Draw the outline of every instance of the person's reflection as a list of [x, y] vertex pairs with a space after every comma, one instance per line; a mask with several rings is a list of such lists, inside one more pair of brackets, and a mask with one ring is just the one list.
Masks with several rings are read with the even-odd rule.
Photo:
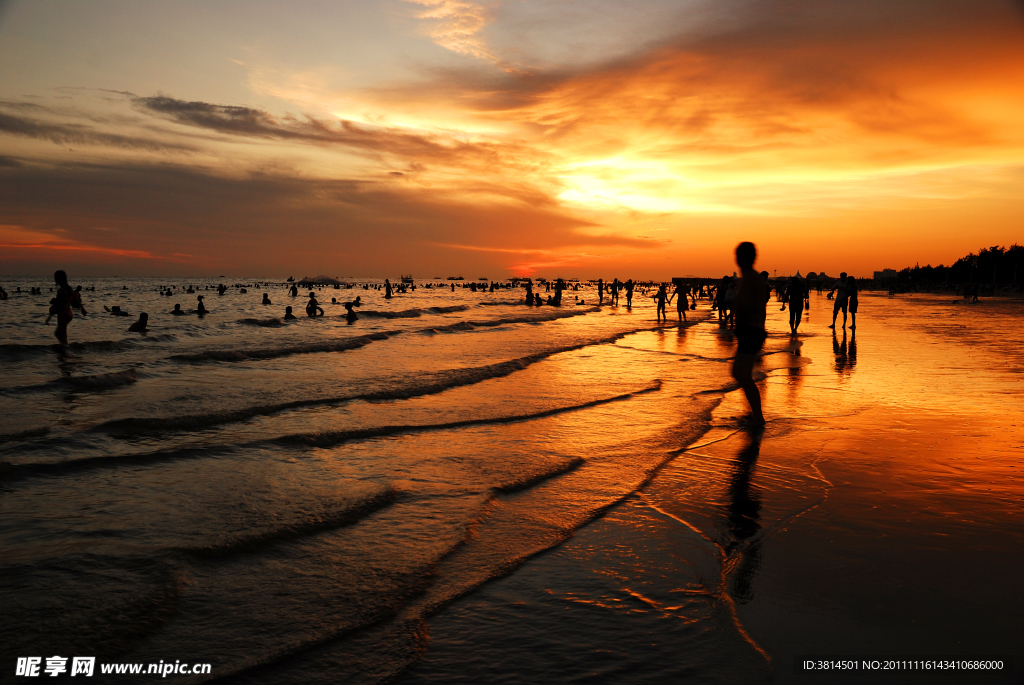
[[857, 355], [856, 334], [855, 330], [851, 330], [848, 352], [848, 365], [851, 370], [856, 365]]
[[740, 556], [738, 564], [731, 575], [731, 595], [741, 604], [748, 602], [753, 596], [752, 584], [753, 576], [759, 566], [760, 554], [760, 539], [746, 544], [760, 529], [760, 517], [761, 501], [756, 488], [751, 489], [751, 477], [759, 455], [762, 433], [756, 432], [749, 435], [750, 443], [737, 454], [730, 483], [729, 494], [728, 519], [732, 541], [726, 546], [726, 555], [731, 560], [737, 551]]
[[849, 365], [847, 345], [847, 331], [843, 329], [841, 344], [837, 339], [835, 331], [833, 329], [833, 350], [835, 357], [835, 367], [837, 372], [841, 374], [845, 373]]

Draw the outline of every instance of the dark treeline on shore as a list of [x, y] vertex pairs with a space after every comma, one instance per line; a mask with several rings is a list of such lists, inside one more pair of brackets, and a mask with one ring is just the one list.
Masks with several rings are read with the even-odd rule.
[[934, 287], [948, 287], [953, 288], [967, 284], [978, 284], [992, 288], [1021, 290], [1024, 285], [1024, 247], [1015, 243], [1009, 248], [997, 246], [981, 249], [977, 254], [971, 253], [950, 265], [906, 267], [897, 273], [896, 280], [900, 287], [906, 289], [915, 289]]

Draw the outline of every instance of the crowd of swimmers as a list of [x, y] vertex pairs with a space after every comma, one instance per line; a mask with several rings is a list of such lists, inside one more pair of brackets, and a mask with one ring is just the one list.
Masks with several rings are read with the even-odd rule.
[[[618, 306], [622, 297], [627, 308], [631, 308], [635, 294], [652, 298], [656, 305], [656, 321], [668, 323], [668, 307], [674, 303], [679, 324], [686, 322], [688, 312], [697, 309], [699, 300], [707, 301], [722, 327], [736, 328], [736, 299], [743, 281], [734, 273], [715, 282], [709, 279], [673, 279], [671, 283], [641, 282], [615, 278], [607, 282], [602, 278], [588, 283], [596, 291], [589, 304]], [[521, 278], [503, 282], [424, 283], [421, 288], [454, 290], [458, 287], [474, 293], [493, 293], [503, 290], [521, 289], [525, 291], [520, 301], [529, 306], [562, 306], [568, 293], [574, 293], [572, 305], [587, 306], [585, 284], [576, 281]], [[810, 310], [810, 292], [816, 287], [819, 294], [823, 292], [821, 281], [813, 283], [796, 275], [770, 284], [768, 271], [758, 273], [767, 302], [774, 290], [782, 311], [789, 307], [790, 333], [796, 335], [805, 310]], [[67, 329], [76, 309], [84, 316], [86, 311], [82, 303], [82, 285], [72, 288], [64, 271], [57, 271], [54, 276], [56, 288], [47, 319], [57, 318], [56, 338], [65, 344], [67, 340]], [[834, 331], [842, 312], [842, 327], [855, 330], [859, 288], [857, 280], [843, 272], [826, 295], [834, 301], [831, 327]], [[201, 291], [214, 291], [221, 297], [230, 289], [224, 283], [214, 285], [158, 286], [159, 295], [168, 297], [180, 294], [195, 294], [196, 309], [185, 310], [177, 303], [169, 313], [173, 316], [196, 315], [203, 318], [208, 312]], [[416, 291], [417, 285], [404, 277], [401, 283], [363, 283], [361, 289], [381, 291], [384, 299]], [[324, 318], [325, 311], [311, 283], [304, 310], [308, 318]], [[362, 305], [362, 297], [347, 301], [332, 296], [331, 305], [341, 304], [345, 310], [344, 318], [351, 324], [359, 319], [355, 309]], [[261, 305], [273, 306], [267, 281], [232, 285], [239, 293], [247, 293], [249, 288], [262, 289]], [[130, 331], [143, 332], [147, 331], [149, 315], [143, 311], [131, 326]], [[291, 281], [285, 284], [289, 297], [299, 297], [299, 284]], [[113, 316], [131, 316], [117, 306], [103, 308]], [[286, 306], [284, 320], [296, 320], [292, 306]], [[334, 289], [358, 287], [353, 284], [334, 283]], [[31, 287], [29, 294], [42, 294], [42, 287]], [[8, 293], [0, 287], [0, 300], [7, 299]], [[95, 291], [94, 286], [85, 291]]]

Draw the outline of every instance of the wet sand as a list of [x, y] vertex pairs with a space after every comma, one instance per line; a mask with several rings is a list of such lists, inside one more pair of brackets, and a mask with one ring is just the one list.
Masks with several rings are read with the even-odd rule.
[[[963, 305], [949, 297], [871, 298], [862, 307], [856, 339], [826, 329], [830, 303], [818, 297], [795, 355], [764, 357], [766, 377], [760, 384], [769, 425], [760, 437], [736, 428], [736, 419], [746, 411], [740, 392], [727, 392], [714, 412], [714, 428], [664, 467], [640, 490], [558, 548], [532, 560], [514, 574], [491, 583], [430, 619], [427, 653], [403, 682], [708, 682], [1023, 682], [1024, 596], [1020, 581], [1024, 550], [1024, 413], [1021, 402], [1020, 303], [1011, 301]], [[809, 656], [1002, 657], [1016, 661], [1011, 672], [798, 673], [793, 659]], [[770, 308], [769, 329], [781, 330], [783, 314]]]

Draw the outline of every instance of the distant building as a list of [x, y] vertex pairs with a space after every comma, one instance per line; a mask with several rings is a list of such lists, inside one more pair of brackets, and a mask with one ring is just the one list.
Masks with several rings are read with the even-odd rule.
[[880, 271], [874, 271], [874, 280], [879, 281], [890, 280], [894, 280], [897, 278], [898, 272], [892, 269], [884, 269]]

